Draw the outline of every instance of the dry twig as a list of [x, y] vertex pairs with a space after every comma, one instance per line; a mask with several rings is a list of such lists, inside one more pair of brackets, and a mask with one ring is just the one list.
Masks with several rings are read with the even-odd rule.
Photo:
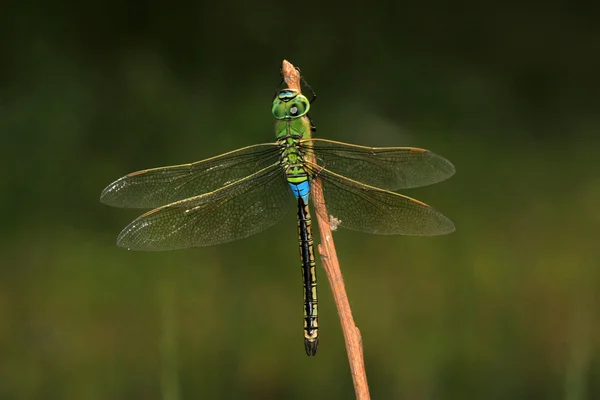
[[[320, 234], [321, 243], [318, 247], [322, 263], [330, 284], [343, 331], [356, 396], [357, 400], [368, 400], [370, 397], [364, 363], [361, 334], [354, 321], [345, 288], [334, 244], [329, 219], [321, 217], [327, 215], [320, 178], [316, 177], [311, 182], [311, 194], [315, 200], [313, 203], [315, 208]], [[282, 65], [283, 77], [289, 88], [301, 90], [300, 84], [301, 80], [300, 74], [292, 64], [285, 60]]]

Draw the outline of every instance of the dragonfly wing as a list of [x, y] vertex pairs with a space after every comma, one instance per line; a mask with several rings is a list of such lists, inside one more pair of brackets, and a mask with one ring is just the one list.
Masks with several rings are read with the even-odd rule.
[[453, 175], [455, 171], [454, 166], [446, 159], [427, 150], [409, 147], [366, 147], [323, 139], [314, 139], [303, 140], [302, 145], [310, 152], [314, 152], [318, 164], [328, 170], [356, 181], [387, 190], [393, 190], [424, 186], [442, 181]]
[[137, 218], [122, 231], [117, 240], [119, 246], [134, 250], [159, 251], [220, 244], [250, 236], [271, 227], [282, 218], [291, 204], [292, 195], [280, 165], [276, 163], [245, 178], [210, 193], [173, 203], [151, 211]]
[[455, 231], [454, 224], [447, 218], [431, 207], [415, 199], [354, 181], [330, 171], [314, 166], [314, 170], [321, 179], [327, 212], [328, 215], [320, 215], [331, 220], [335, 217], [335, 222], [341, 227], [373, 234], [390, 235], [413, 235], [426, 236], [446, 234]]
[[133, 208], [155, 208], [181, 200], [212, 192], [220, 188], [245, 177], [273, 163], [279, 159], [280, 152], [276, 143], [249, 146], [194, 163], [143, 170], [129, 174], [112, 183], [103, 190], [100, 201], [111, 206]]

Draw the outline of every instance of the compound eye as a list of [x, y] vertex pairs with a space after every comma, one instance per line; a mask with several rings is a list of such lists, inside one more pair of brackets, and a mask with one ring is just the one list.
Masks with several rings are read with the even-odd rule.
[[286, 118], [286, 110], [285, 103], [277, 100], [273, 103], [272, 109], [272, 113], [276, 119], [282, 119]]
[[310, 105], [307, 99], [304, 96], [300, 95], [297, 98], [297, 100], [291, 103], [289, 109], [288, 107], [288, 112], [291, 117], [300, 117], [306, 114], [309, 110]]

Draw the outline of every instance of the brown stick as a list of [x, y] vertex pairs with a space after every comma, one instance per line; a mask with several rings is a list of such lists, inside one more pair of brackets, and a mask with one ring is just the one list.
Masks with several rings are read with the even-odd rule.
[[[314, 199], [313, 203], [316, 210], [321, 242], [318, 248], [323, 266], [329, 281], [340, 320], [344, 337], [356, 396], [357, 400], [369, 400], [370, 398], [364, 362], [361, 334], [354, 321], [344, 284], [332, 235], [329, 219], [321, 217], [328, 215], [325, 205], [320, 178], [316, 177], [311, 180], [311, 193]], [[301, 80], [299, 73], [292, 64], [285, 60], [282, 65], [283, 77], [289, 88], [301, 90], [300, 84]]]

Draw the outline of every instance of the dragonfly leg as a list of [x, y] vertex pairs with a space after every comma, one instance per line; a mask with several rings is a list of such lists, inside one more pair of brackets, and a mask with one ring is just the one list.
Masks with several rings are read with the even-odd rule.
[[274, 95], [273, 93], [272, 102], [276, 98], [280, 90], [281, 89], [279, 89], [284, 82], [283, 77], [281, 81], [278, 85], [276, 89]]
[[277, 86], [274, 94], [272, 100], [274, 100], [277, 96], [280, 90], [280, 88], [285, 81], [285, 80], [282, 67], [279, 68], [281, 81], [280, 82]]
[[310, 125], [311, 132], [316, 132], [316, 130], [317, 130], [311, 117], [308, 114], [306, 115], [309, 121]]
[[[316, 99], [316, 94], [312, 88], [308, 83], [304, 77], [302, 76], [301, 71], [299, 67], [295, 67], [297, 71], [300, 76], [303, 83], [310, 91], [312, 95], [311, 99], [309, 102], [311, 105]], [[317, 130], [315, 125], [310, 116], [307, 114], [310, 124], [311, 132], [316, 132]]]
[[316, 94], [312, 88], [305, 79], [302, 75], [299, 67], [295, 67], [298, 72], [304, 85], [309, 89], [312, 95], [311, 100], [309, 101], [311, 105], [316, 99]]

